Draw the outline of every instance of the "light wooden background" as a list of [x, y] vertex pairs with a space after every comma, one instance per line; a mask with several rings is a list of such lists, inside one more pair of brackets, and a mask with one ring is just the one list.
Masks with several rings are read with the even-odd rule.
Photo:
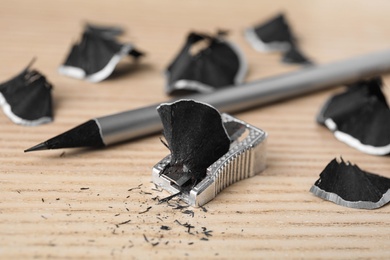
[[[258, 54], [246, 43], [242, 35], [244, 28], [268, 18], [281, 11], [285, 12], [299, 38], [303, 51], [318, 63], [325, 63], [388, 48], [390, 44], [390, 2], [385, 0], [273, 1], [248, 0], [236, 1], [175, 1], [28, 1], [2, 0], [0, 8], [0, 81], [4, 81], [19, 72], [34, 57], [38, 57], [34, 67], [47, 76], [54, 86], [55, 122], [34, 128], [14, 125], [0, 112], [0, 259], [41, 258], [181, 258], [185, 257], [208, 258], [390, 258], [390, 206], [371, 211], [345, 208], [313, 196], [308, 190], [328, 162], [338, 156], [356, 163], [363, 169], [390, 177], [389, 157], [378, 157], [362, 154], [335, 140], [330, 132], [315, 123], [315, 116], [325, 99], [342, 88], [324, 91], [289, 101], [236, 114], [240, 118], [268, 132], [268, 167], [261, 175], [240, 182], [226, 189], [205, 207], [207, 212], [194, 207], [194, 217], [184, 213], [186, 209], [175, 209], [165, 204], [159, 205], [151, 198], [166, 195], [154, 189], [150, 182], [152, 166], [169, 152], [160, 142], [158, 135], [100, 150], [65, 149], [24, 154], [23, 150], [91, 118], [134, 108], [165, 100], [163, 71], [181, 46], [189, 30], [213, 32], [217, 29], [230, 29], [230, 38], [243, 49], [249, 64], [248, 81], [299, 69], [299, 67], [281, 64], [279, 54]], [[65, 57], [72, 42], [78, 38], [84, 21], [125, 26], [127, 32], [122, 38], [132, 42], [148, 54], [137, 69], [122, 66], [120, 70], [127, 71], [97, 85], [60, 76], [55, 70]], [[174, 220], [192, 225], [191, 234]], [[384, 76], [385, 83], [390, 86], [390, 76]], [[171, 230], [160, 230], [162, 225], [169, 226]], [[386, 86], [385, 91], [390, 99], [390, 89]], [[211, 231], [212, 236], [207, 237], [204, 230]], [[129, 220], [128, 224], [116, 225]]]

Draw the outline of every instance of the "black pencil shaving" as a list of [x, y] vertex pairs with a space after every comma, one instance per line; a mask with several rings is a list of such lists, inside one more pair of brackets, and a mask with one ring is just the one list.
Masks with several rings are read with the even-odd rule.
[[345, 92], [332, 96], [323, 106], [317, 117], [317, 122], [326, 126], [332, 131], [337, 139], [358, 150], [368, 154], [377, 155], [385, 155], [390, 153], [390, 111], [386, 98], [382, 92], [382, 81], [379, 77], [369, 80], [363, 80], [349, 86]]
[[307, 65], [313, 64], [300, 50], [297, 43], [297, 40], [284, 14], [280, 13], [274, 17], [256, 26], [248, 28], [245, 32], [245, 38], [254, 49], [260, 52], [282, 52], [282, 61], [286, 63], [293, 63]]
[[187, 192], [192, 188], [205, 176], [207, 167], [208, 167], [217, 160], [229, 150], [230, 141], [222, 122], [221, 116], [217, 110], [210, 106], [205, 104], [189, 100], [182, 100], [169, 104], [163, 104], [158, 107], [158, 111], [164, 128], [163, 132], [168, 144], [171, 154], [171, 161], [164, 169], [162, 173], [171, 178], [178, 187], [181, 192]]
[[225, 39], [226, 33], [219, 32], [215, 35], [210, 35], [192, 32], [188, 36], [186, 42], [180, 51], [168, 67], [166, 71], [166, 90], [167, 94], [180, 94], [184, 92], [197, 92], [208, 93], [220, 88], [242, 83], [247, 71], [247, 62], [242, 52], [237, 45]]
[[79, 79], [84, 79], [91, 82], [99, 82], [109, 77], [113, 72], [118, 63], [125, 57], [129, 55], [137, 59], [144, 54], [139, 51], [130, 43], [119, 43], [116, 37], [123, 33], [123, 29], [119, 27], [98, 26], [89, 24], [86, 24], [81, 38], [79, 42], [73, 44], [69, 53], [63, 65], [60, 66], [58, 70], [60, 74]]
[[349, 162], [345, 162], [341, 159], [339, 163], [336, 159], [333, 159], [325, 168], [321, 173], [319, 178], [311, 188], [310, 190], [314, 195], [333, 202], [342, 206], [363, 209], [375, 209], [381, 207], [390, 201], [390, 179], [371, 173], [362, 170], [356, 165]]
[[0, 106], [2, 107], [3, 111], [10, 120], [16, 124], [27, 126], [34, 126], [51, 122], [53, 119], [52, 103], [53, 103], [51, 94], [52, 86], [39, 71], [30, 69], [30, 68], [35, 60], [34, 58], [24, 70], [14, 77], [0, 85]]

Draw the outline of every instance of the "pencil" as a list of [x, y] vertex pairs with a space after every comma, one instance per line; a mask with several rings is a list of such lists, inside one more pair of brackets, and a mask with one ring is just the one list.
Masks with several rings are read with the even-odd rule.
[[[309, 66], [298, 71], [251, 82], [238, 86], [231, 86], [206, 94], [194, 94], [183, 97], [179, 99], [190, 99], [210, 104], [222, 112], [231, 113], [302, 95], [334, 86], [350, 83], [362, 79], [380, 75], [390, 70], [390, 50], [383, 51], [374, 53], [328, 64]], [[116, 143], [127, 141], [157, 133], [163, 129], [156, 108], [160, 103], [137, 109], [92, 119], [74, 128], [25, 150], [26, 152], [51, 149], [83, 147], [102, 147]]]

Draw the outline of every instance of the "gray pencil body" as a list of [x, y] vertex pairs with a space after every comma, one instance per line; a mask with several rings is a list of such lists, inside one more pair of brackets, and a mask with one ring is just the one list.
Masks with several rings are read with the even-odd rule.
[[[234, 112], [296, 96], [330, 87], [348, 83], [369, 77], [379, 75], [390, 70], [390, 50], [384, 51], [350, 59], [329, 64], [308, 67], [299, 71], [248, 83], [239, 86], [229, 87], [207, 94], [197, 94], [181, 97], [181, 99], [191, 99], [207, 103], [215, 107], [222, 112]], [[140, 137], [161, 131], [162, 127], [156, 108], [160, 104], [155, 104], [149, 106], [112, 115], [96, 118], [95, 120], [99, 127], [103, 142], [107, 145], [123, 141]]]

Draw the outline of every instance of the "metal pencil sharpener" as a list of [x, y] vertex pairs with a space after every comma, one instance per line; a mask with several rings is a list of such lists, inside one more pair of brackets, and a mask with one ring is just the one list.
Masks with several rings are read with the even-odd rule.
[[244, 131], [231, 134], [230, 139], [233, 139], [228, 152], [207, 168], [206, 176], [195, 186], [188, 192], [181, 192], [169, 177], [162, 173], [165, 167], [169, 164], [171, 156], [169, 155], [164, 158], [153, 167], [152, 174], [152, 179], [153, 183], [167, 191], [171, 194], [175, 194], [179, 193], [179, 198], [187, 203], [188, 205], [198, 207], [203, 205], [215, 198], [218, 193], [228, 186], [243, 179], [251, 177], [263, 171], [266, 166], [266, 141], [267, 133], [262, 130], [235, 118], [227, 114], [223, 113], [222, 118], [225, 128], [232, 124], [239, 124]]

